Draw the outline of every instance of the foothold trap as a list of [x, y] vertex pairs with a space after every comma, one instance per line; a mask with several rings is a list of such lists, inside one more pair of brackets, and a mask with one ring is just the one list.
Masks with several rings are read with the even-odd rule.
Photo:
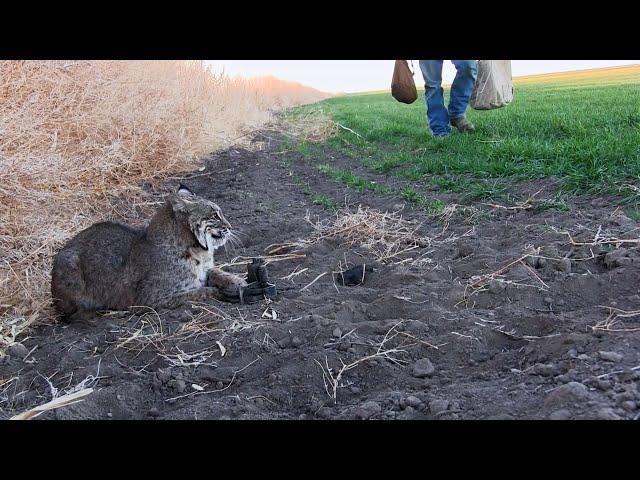
[[247, 265], [248, 273], [247, 280], [249, 284], [240, 291], [240, 297], [241, 303], [247, 303], [253, 301], [258, 297], [265, 297], [269, 299], [275, 299], [277, 295], [277, 290], [275, 284], [269, 282], [268, 275], [264, 259], [258, 258], [253, 258], [251, 263]]

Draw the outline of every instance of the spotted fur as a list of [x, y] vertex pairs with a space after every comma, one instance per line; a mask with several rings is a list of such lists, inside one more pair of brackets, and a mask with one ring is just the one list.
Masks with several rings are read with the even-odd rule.
[[234, 301], [239, 295], [239, 289], [247, 285], [242, 278], [214, 269], [214, 251], [235, 239], [232, 228], [217, 204], [194, 194], [182, 184], [176, 193], [169, 195], [167, 201], [154, 215], [147, 228], [138, 230], [122, 224], [111, 222], [98, 223], [81, 232], [73, 238], [59, 251], [54, 260], [51, 290], [56, 308], [63, 317], [81, 316], [97, 310], [123, 310], [132, 306], [175, 307], [187, 301], [205, 301], [212, 298]]

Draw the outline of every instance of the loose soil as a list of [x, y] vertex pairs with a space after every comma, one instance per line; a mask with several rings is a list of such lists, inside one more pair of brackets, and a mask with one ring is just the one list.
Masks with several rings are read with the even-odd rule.
[[[350, 170], [368, 180], [396, 188], [408, 186], [449, 203], [456, 201], [456, 195], [439, 193], [422, 185], [372, 173], [358, 162], [326, 148], [320, 158], [305, 158], [288, 148], [279, 134], [265, 131], [256, 137], [259, 150], [230, 149], [205, 159], [205, 170], [183, 175], [183, 182], [197, 193], [218, 203], [233, 226], [240, 230], [244, 247], [217, 254], [216, 262], [223, 263], [238, 257], [264, 256], [267, 246], [307, 238], [314, 233], [314, 222], [336, 216], [313, 201], [319, 194], [354, 211], [360, 206], [397, 213], [421, 226], [416, 234], [441, 240], [408, 252], [404, 263], [378, 261], [365, 247], [344, 245], [340, 238], [325, 239], [301, 250], [302, 258], [271, 263], [267, 270], [281, 292], [275, 301], [241, 306], [213, 301], [169, 311], [112, 312], [81, 324], [42, 324], [0, 360], [0, 418], [8, 418], [82, 386], [95, 389], [80, 402], [41, 414], [40, 419], [635, 419], [640, 416], [640, 315], [610, 316], [640, 310], [640, 254], [637, 243], [605, 242], [609, 239], [638, 239], [639, 226], [606, 198], [574, 197], [568, 211], [538, 208], [508, 209], [477, 203], [436, 219], [394, 194], [351, 190], [316, 169], [319, 161]], [[343, 286], [330, 274], [346, 264], [350, 267], [361, 264], [373, 267], [360, 286]], [[512, 186], [521, 199], [542, 189], [536, 198], [551, 197], [555, 192], [551, 181]], [[345, 365], [334, 392], [331, 381]], [[230, 271], [243, 272], [243, 265], [229, 267]], [[538, 247], [536, 257], [524, 257]]]

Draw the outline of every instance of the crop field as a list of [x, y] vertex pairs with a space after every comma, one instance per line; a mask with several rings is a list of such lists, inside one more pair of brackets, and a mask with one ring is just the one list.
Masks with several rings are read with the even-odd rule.
[[[474, 136], [454, 135], [442, 141], [432, 140], [426, 128], [426, 111], [422, 91], [417, 102], [409, 106], [397, 102], [387, 93], [338, 97], [323, 102], [324, 111], [349, 130], [342, 128], [326, 143], [373, 171], [433, 185], [442, 191], [461, 193], [469, 200], [509, 195], [512, 184], [543, 179], [553, 179], [559, 186], [558, 194], [595, 193], [615, 195], [631, 215], [638, 216], [640, 169], [640, 66], [525, 77], [515, 82], [516, 95], [513, 103], [506, 108], [489, 111], [468, 111], [467, 116], [478, 129]], [[296, 112], [301, 115], [318, 106], [312, 105]]]

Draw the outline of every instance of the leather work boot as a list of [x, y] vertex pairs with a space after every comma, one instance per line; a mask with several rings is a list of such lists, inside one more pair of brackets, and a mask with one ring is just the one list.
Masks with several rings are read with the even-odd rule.
[[471, 133], [475, 132], [475, 128], [473, 124], [467, 120], [465, 116], [463, 116], [452, 118], [450, 120], [451, 125], [458, 129], [459, 132], [464, 133]]

